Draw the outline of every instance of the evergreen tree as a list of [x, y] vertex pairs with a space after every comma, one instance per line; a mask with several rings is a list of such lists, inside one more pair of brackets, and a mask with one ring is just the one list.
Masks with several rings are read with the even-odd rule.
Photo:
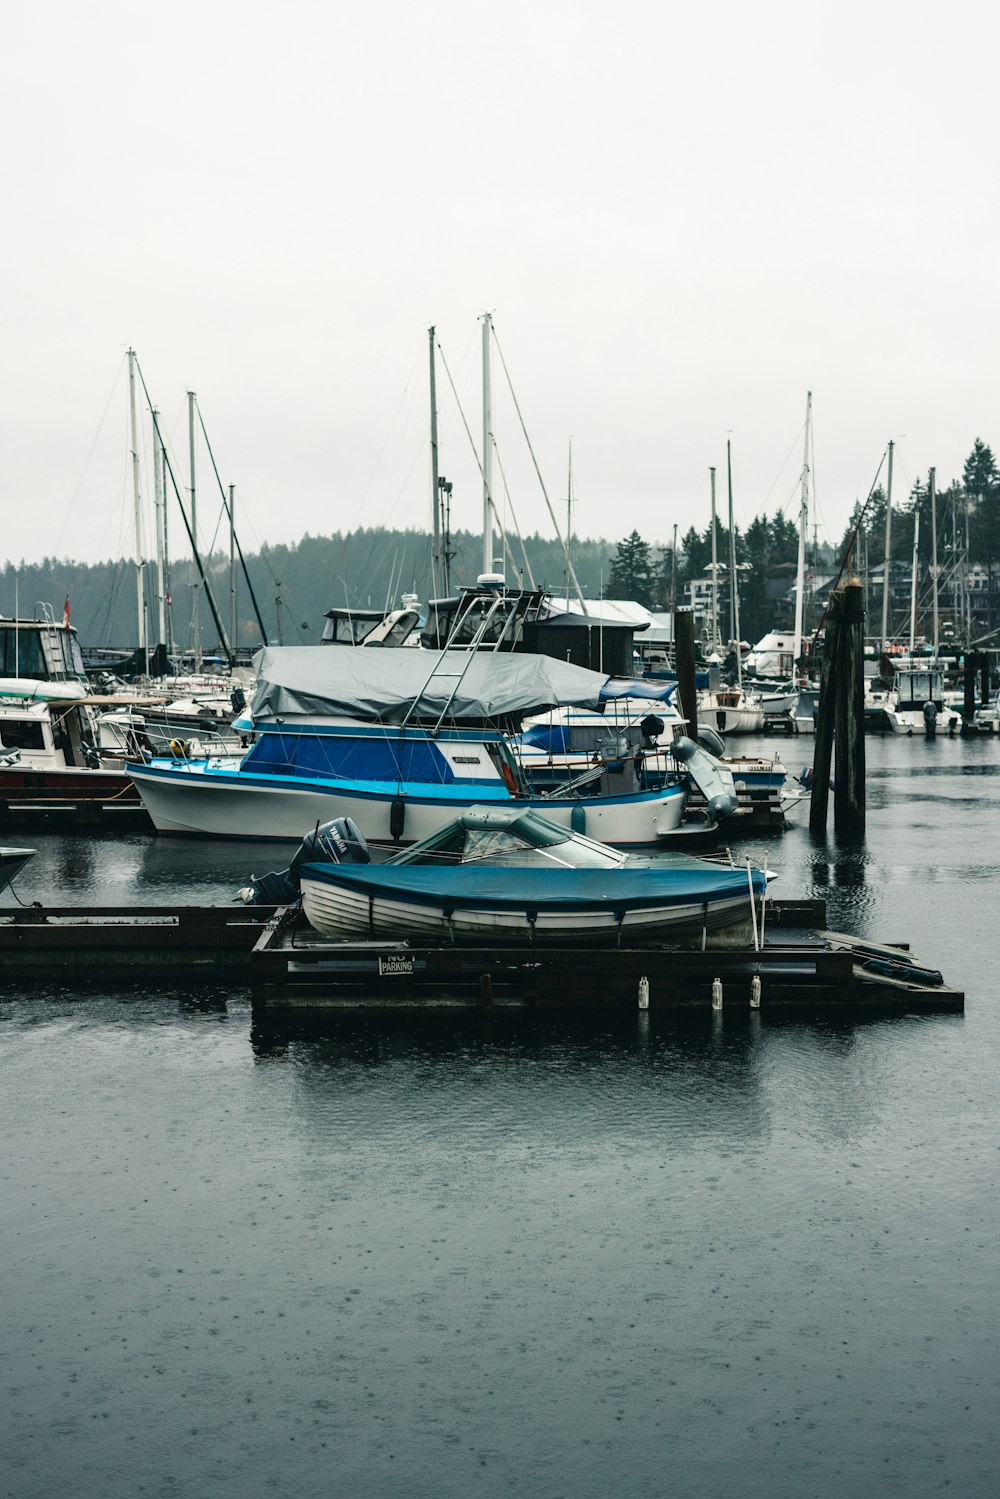
[[634, 600], [649, 608], [653, 606], [654, 574], [650, 545], [634, 530], [629, 536], [618, 543], [616, 556], [611, 560], [610, 573], [603, 595], [609, 599]]
[[963, 467], [963, 486], [970, 497], [980, 499], [996, 493], [1000, 488], [1000, 474], [992, 450], [977, 437], [972, 450]]

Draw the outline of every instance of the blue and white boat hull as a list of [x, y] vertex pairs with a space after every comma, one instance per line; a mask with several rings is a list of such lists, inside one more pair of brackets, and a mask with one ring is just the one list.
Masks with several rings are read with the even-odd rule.
[[[544, 872], [544, 887], [526, 870], [492, 871], [506, 876], [505, 882], [492, 880], [492, 889], [477, 888], [476, 880], [449, 878], [469, 871], [429, 871], [431, 877], [417, 888], [392, 889], [387, 866], [333, 867], [306, 864], [299, 874], [305, 917], [319, 933], [344, 940], [363, 938], [439, 943], [587, 945], [630, 945], [714, 931], [750, 920], [750, 885], [743, 870], [719, 869], [680, 881], [684, 889], [675, 892], [667, 869], [649, 871], [650, 895], [634, 895], [635, 880], [619, 870], [604, 874], [595, 882], [592, 871]], [[754, 895], [759, 897], [765, 877], [758, 871], [754, 875]], [[507, 893], [498, 894], [502, 882]]]
[[[352, 817], [372, 844], [406, 845], [431, 835], [468, 808], [488, 802], [509, 806], [515, 801], [502, 779], [487, 785], [456, 782], [435, 787], [421, 783], [377, 788], [357, 782], [253, 775], [224, 762], [154, 762], [148, 765], [129, 764], [128, 770], [158, 832], [245, 839], [300, 840], [304, 829], [340, 817]], [[517, 798], [518, 802], [537, 809], [561, 825], [616, 847], [652, 847], [679, 828], [688, 797], [683, 787], [674, 784], [655, 791], [627, 793], [620, 796]]]

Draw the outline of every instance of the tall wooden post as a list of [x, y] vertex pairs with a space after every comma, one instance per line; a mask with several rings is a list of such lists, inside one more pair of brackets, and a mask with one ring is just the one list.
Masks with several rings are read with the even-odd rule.
[[964, 659], [963, 686], [964, 690], [963, 699], [963, 724], [962, 731], [963, 735], [972, 734], [976, 707], [976, 680], [979, 662], [978, 656], [974, 653], [966, 651]]
[[989, 706], [991, 688], [989, 658], [986, 653], [981, 653], [978, 658], [981, 675], [981, 705], [984, 709]]
[[691, 609], [676, 608], [673, 612], [673, 621], [675, 652], [675, 668], [677, 675], [682, 714], [687, 721], [687, 734], [697, 741], [698, 731], [695, 667], [694, 615]]
[[841, 589], [836, 692], [834, 794], [834, 825], [836, 833], [854, 837], [862, 836], [865, 830], [866, 810], [864, 716], [864, 631], [865, 615], [863, 586], [858, 579], [850, 579]]
[[819, 698], [816, 715], [813, 762], [813, 778], [810, 805], [810, 832], [816, 836], [823, 837], [826, 831], [834, 725], [834, 706], [836, 690], [837, 643], [839, 634], [839, 601], [836, 595], [831, 593], [824, 631], [823, 652]]

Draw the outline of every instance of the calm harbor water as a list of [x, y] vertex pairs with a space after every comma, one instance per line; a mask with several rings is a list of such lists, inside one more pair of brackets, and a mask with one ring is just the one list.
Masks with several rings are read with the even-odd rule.
[[[968, 996], [965, 1016], [779, 1022], [736, 1009], [679, 1022], [656, 1013], [608, 1021], [564, 1016], [340, 1016], [321, 1029], [256, 1030], [245, 995], [168, 974], [135, 990], [79, 993], [61, 986], [0, 997], [3, 1392], [0, 1493], [13, 1496], [393, 1495], [686, 1496], [994, 1495], [997, 1491], [1000, 1291], [998, 904], [1000, 869], [1000, 741], [869, 740], [869, 833], [864, 847], [813, 844], [804, 825], [752, 848], [778, 873], [775, 894], [827, 896], [830, 925], [911, 944]], [[52, 904], [224, 900], [251, 872], [282, 862], [276, 850], [127, 837], [44, 837], [17, 885], [21, 898]], [[808, 741], [779, 744], [794, 769], [811, 757]]]

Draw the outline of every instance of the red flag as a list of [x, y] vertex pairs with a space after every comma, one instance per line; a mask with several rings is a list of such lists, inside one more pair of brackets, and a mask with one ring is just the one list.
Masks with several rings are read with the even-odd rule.
[[172, 598], [170, 593], [168, 589], [165, 594], [165, 603], [168, 608], [172, 607]]
[[68, 628], [70, 625], [70, 601], [69, 596], [67, 593], [64, 606], [64, 626]]

